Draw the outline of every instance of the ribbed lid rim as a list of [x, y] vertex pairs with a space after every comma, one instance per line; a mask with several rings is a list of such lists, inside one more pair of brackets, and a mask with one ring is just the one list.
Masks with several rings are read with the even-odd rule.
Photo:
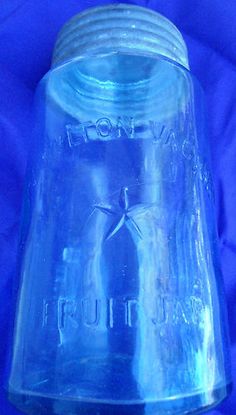
[[57, 66], [69, 60], [76, 58], [103, 53], [116, 52], [134, 53], [148, 55], [160, 55], [177, 63], [188, 69], [189, 67], [187, 49], [182, 35], [173, 23], [159, 13], [144, 7], [125, 4], [112, 4], [107, 6], [93, 7], [88, 9], [83, 12], [76, 15], [64, 25], [58, 36], [53, 55], [52, 66]]

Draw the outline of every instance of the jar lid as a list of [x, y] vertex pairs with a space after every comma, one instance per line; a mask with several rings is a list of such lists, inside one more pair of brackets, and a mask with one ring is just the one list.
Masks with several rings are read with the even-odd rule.
[[188, 56], [187, 49], [183, 37], [175, 25], [162, 15], [150, 9], [138, 6], [125, 4], [112, 4], [112, 5], [90, 8], [76, 15], [64, 25], [58, 36], [55, 47], [53, 57], [52, 66], [57, 66], [74, 58], [112, 52], [125, 53], [130, 53], [149, 56], [153, 56], [158, 55], [171, 60], [189, 69]]

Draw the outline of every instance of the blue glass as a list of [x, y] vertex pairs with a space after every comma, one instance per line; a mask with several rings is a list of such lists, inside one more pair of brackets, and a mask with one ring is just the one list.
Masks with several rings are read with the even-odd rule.
[[209, 151], [204, 129], [204, 111], [201, 87], [189, 71], [187, 53], [183, 38], [174, 25], [162, 16], [147, 9], [122, 4], [90, 9], [75, 17], [62, 29], [56, 44], [52, 68], [40, 83], [36, 98], [36, 118], [31, 158], [25, 189], [24, 210], [20, 244], [21, 264], [21, 284], [17, 309], [11, 369], [8, 386], [9, 398], [18, 408], [28, 414], [73, 415], [174, 415], [198, 413], [216, 405], [228, 395], [231, 383], [228, 352], [228, 339], [224, 295], [219, 259], [211, 177], [209, 169]]

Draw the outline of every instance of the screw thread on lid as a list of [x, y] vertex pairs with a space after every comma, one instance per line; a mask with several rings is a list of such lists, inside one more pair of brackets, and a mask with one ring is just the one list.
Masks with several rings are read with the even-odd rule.
[[117, 52], [122, 53], [131, 53], [141, 55], [160, 55], [177, 63], [188, 69], [189, 67], [187, 49], [183, 37], [175, 25], [162, 15], [147, 8], [125, 4], [112, 4], [112, 5], [90, 8], [83, 12], [75, 16], [65, 24], [58, 36], [54, 51], [52, 65], [54, 67], [59, 65], [74, 58], [91, 55], [98, 55], [102, 53]]

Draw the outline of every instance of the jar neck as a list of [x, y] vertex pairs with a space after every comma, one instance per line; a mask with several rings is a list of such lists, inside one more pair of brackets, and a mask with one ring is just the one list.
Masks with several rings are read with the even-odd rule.
[[189, 67], [187, 51], [185, 43], [182, 36], [176, 27], [167, 19], [161, 15], [149, 9], [138, 6], [123, 4], [112, 4], [112, 5], [90, 8], [84, 12], [77, 15], [65, 24], [58, 36], [54, 51], [52, 65], [54, 67], [75, 58], [87, 56], [95, 56], [106, 53], [130, 53], [142, 56], [161, 56], [177, 63], [188, 69]]

